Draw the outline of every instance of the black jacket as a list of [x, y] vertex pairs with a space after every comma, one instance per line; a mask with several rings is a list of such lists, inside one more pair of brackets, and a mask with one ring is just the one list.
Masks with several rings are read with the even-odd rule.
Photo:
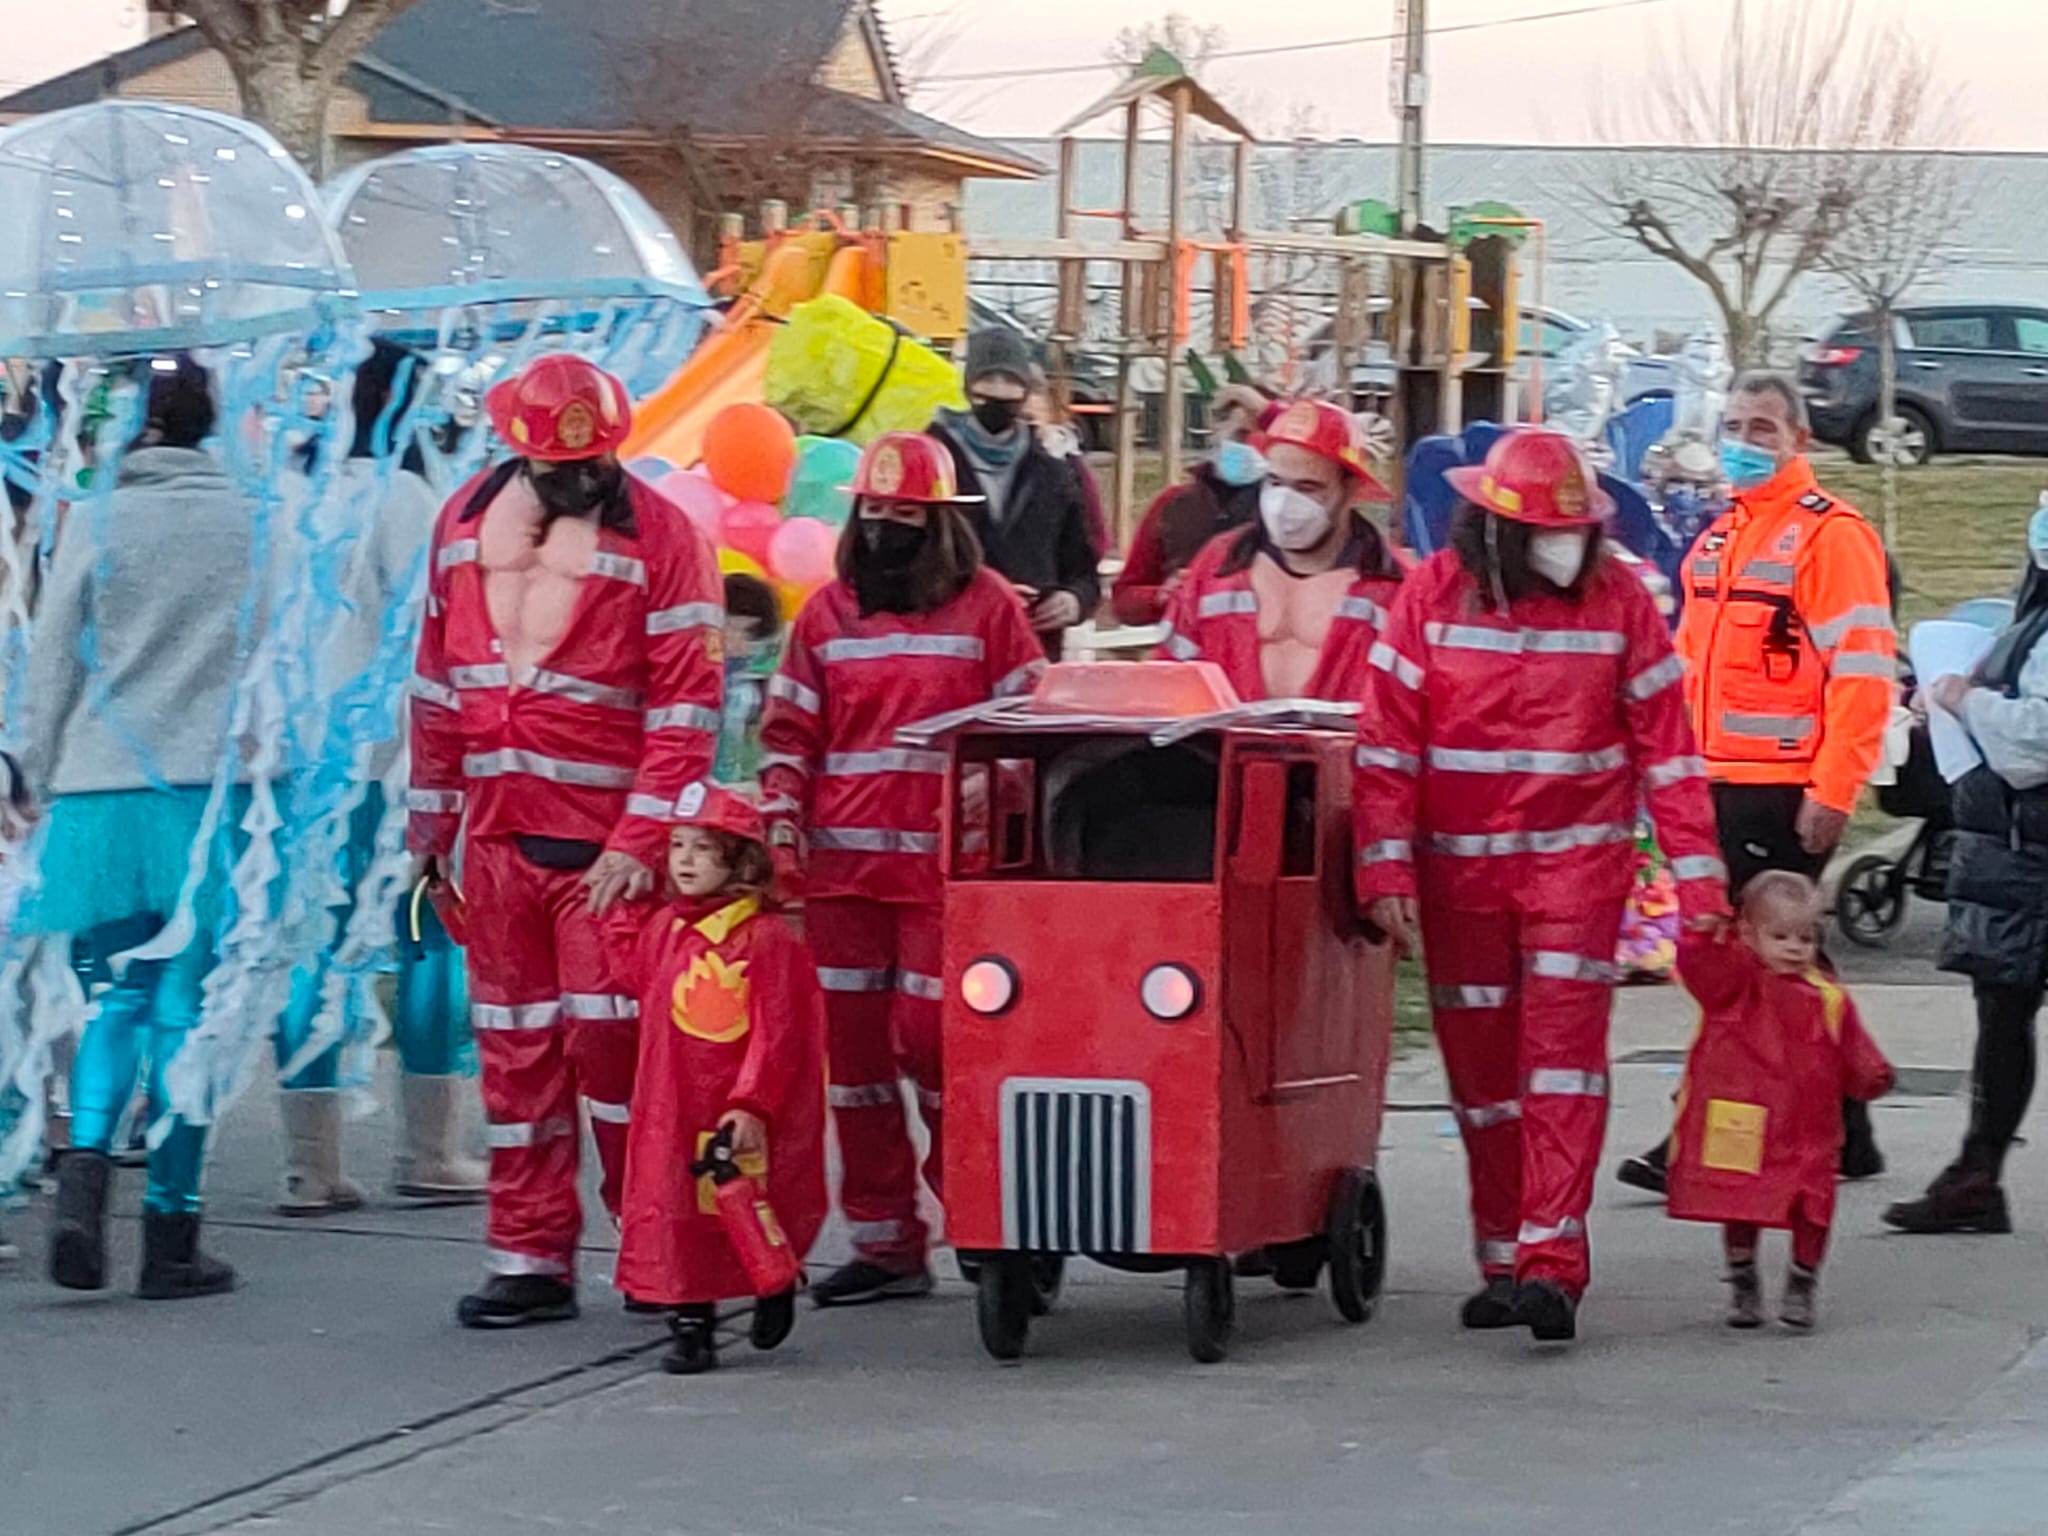
[[[964, 508], [990, 566], [1013, 583], [1042, 593], [1067, 590], [1078, 599], [1083, 620], [1093, 616], [1101, 600], [1097, 553], [1090, 538], [1086, 504], [1079, 479], [1069, 464], [1046, 451], [1033, 434], [1009, 489], [1000, 526], [993, 521], [986, 502]], [[928, 430], [952, 454], [962, 494], [979, 494], [982, 486], [969, 458], [948, 424], [942, 419]], [[1047, 636], [1049, 650], [1057, 650], [1057, 634]]]

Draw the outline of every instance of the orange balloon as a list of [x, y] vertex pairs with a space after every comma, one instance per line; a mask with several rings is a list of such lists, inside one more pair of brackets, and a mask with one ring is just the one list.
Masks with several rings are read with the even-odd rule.
[[703, 463], [714, 484], [737, 500], [778, 504], [786, 494], [795, 469], [797, 454], [795, 435], [789, 423], [774, 409], [762, 403], [747, 402], [731, 404], [717, 413], [705, 428]]

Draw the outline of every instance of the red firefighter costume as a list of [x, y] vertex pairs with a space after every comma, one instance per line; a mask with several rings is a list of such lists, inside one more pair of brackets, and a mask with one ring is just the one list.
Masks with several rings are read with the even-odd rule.
[[1671, 1149], [1668, 1209], [1672, 1218], [1792, 1230], [1798, 1262], [1812, 1269], [1820, 1263], [1833, 1214], [1843, 1133], [1842, 1099], [1874, 1100], [1891, 1087], [1891, 1068], [1862, 1025], [1854, 1003], [1837, 981], [1816, 969], [1803, 976], [1778, 975], [1731, 933], [1716, 940], [1689, 934], [1680, 945], [1680, 979], [1702, 1008], [1702, 1021], [1688, 1060]]
[[[673, 1306], [720, 1301], [755, 1293], [726, 1235], [707, 1180], [690, 1172], [726, 1112], [739, 1108], [757, 1116], [766, 1126], [765, 1175], [740, 1164], [763, 1187], [784, 1241], [799, 1260], [809, 1250], [828, 1210], [824, 1164], [826, 1024], [811, 957], [790, 926], [752, 897], [615, 908], [604, 924], [615, 972], [639, 999], [640, 1037], [616, 1285], [636, 1300]], [[764, 840], [758, 816], [731, 791], [713, 790], [692, 821]]]
[[[1652, 598], [1631, 571], [1596, 553], [1576, 600], [1546, 591], [1516, 599], [1503, 615], [1450, 549], [1430, 558], [1404, 583], [1374, 654], [1357, 747], [1358, 896], [1364, 905], [1386, 896], [1420, 896], [1434, 1020], [1467, 1151], [1478, 1259], [1484, 1275], [1549, 1281], [1576, 1298], [1589, 1278], [1586, 1220], [1607, 1114], [1606, 1042], [1617, 934], [1633, 871], [1638, 804], [1647, 800], [1688, 916], [1722, 911], [1724, 880], [1705, 777], [1682, 706], [1678, 662]], [[1555, 433], [1512, 432], [1458, 490], [1485, 512], [1551, 527], [1589, 526], [1605, 510], [1572, 445]]]
[[[635, 1053], [634, 1000], [615, 989], [579, 869], [543, 867], [528, 855], [536, 840], [605, 845], [659, 869], [677, 795], [708, 774], [721, 713], [722, 585], [711, 546], [681, 512], [637, 479], [626, 477], [635, 532], [600, 529], [565, 630], [539, 666], [510, 668], [490, 612], [480, 529], [497, 499], [522, 490], [507, 465], [462, 488], [443, 510], [433, 537], [429, 595], [414, 683], [410, 847], [446, 860], [464, 830], [463, 885], [473, 1005], [492, 1158], [488, 1239], [493, 1274], [571, 1277], [581, 1222], [576, 1191], [579, 1095], [584, 1099], [604, 1166], [604, 1200], [618, 1209]], [[551, 355], [490, 396], [499, 435], [535, 459], [571, 460], [606, 452], [623, 439], [631, 414], [622, 386], [580, 358]]]
[[[1003, 696], [1028, 693], [1047, 663], [1020, 599], [1009, 583], [983, 567], [958, 595], [931, 613], [862, 612], [850, 585], [837, 579], [812, 596], [793, 625], [780, 670], [772, 682], [762, 730], [764, 810], [773, 824], [800, 828], [804, 848], [805, 928], [824, 994], [830, 1029], [831, 1102], [844, 1160], [841, 1200], [859, 1257], [899, 1273], [922, 1265], [927, 1233], [917, 1213], [917, 1168], [905, 1121], [899, 1078], [912, 1079], [932, 1142], [924, 1178], [938, 1190], [942, 1119], [939, 1027], [942, 1002], [939, 853], [945, 753], [900, 747], [895, 732], [915, 721]], [[889, 434], [868, 448], [855, 493], [943, 505], [954, 498], [951, 462], [937, 445], [918, 434]]]

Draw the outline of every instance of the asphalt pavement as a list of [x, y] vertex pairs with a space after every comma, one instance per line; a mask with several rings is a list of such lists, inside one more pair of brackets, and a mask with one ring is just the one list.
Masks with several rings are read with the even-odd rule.
[[[737, 1346], [716, 1375], [684, 1380], [659, 1373], [660, 1325], [624, 1316], [607, 1287], [609, 1231], [592, 1225], [580, 1322], [498, 1336], [462, 1332], [451, 1309], [479, 1271], [477, 1211], [372, 1209], [334, 1222], [294, 1223], [267, 1212], [279, 1136], [267, 1097], [252, 1093], [224, 1129], [211, 1172], [214, 1241], [247, 1281], [233, 1296], [174, 1305], [52, 1291], [38, 1275], [45, 1201], [6, 1220], [31, 1252], [0, 1280], [0, 1532], [240, 1532], [341, 1536], [393, 1533], [892, 1533], [1336, 1533], [1655, 1532], [1662, 1536], [1904, 1536], [1904, 1532], [2039, 1533], [2048, 1494], [2048, 1159], [2023, 1148], [2010, 1173], [2021, 1231], [2011, 1238], [1928, 1240], [1882, 1235], [1878, 1210], [1923, 1182], [1949, 1154], [1961, 1120], [1958, 1061], [1922, 1061], [1930, 1091], [1879, 1106], [1877, 1128], [1896, 1172], [1844, 1191], [1817, 1335], [1733, 1334], [1721, 1326], [1716, 1236], [1603, 1179], [1593, 1224], [1596, 1276], [1576, 1348], [1544, 1351], [1520, 1335], [1461, 1335], [1455, 1306], [1471, 1285], [1461, 1156], [1423, 1055], [1397, 1071], [1381, 1169], [1392, 1220], [1391, 1289], [1371, 1323], [1347, 1327], [1326, 1301], [1243, 1281], [1231, 1358], [1204, 1368], [1185, 1355], [1176, 1277], [1130, 1277], [1080, 1265], [1056, 1313], [1036, 1325], [1023, 1363], [998, 1367], [978, 1346], [971, 1297], [943, 1260], [937, 1297], [857, 1311], [803, 1314], [791, 1344], [767, 1357]], [[1625, 996], [1615, 1067], [1616, 1149], [1652, 1141], [1667, 1113], [1673, 1068], [1658, 1047], [1672, 994]], [[1899, 1026], [1941, 1015], [1900, 1054], [1953, 1050], [1968, 1035], [1966, 990], [1897, 986]], [[358, 1174], [380, 1173], [390, 1129], [382, 1116], [350, 1129]], [[132, 1281], [134, 1223], [117, 1220], [118, 1273]], [[845, 1252], [835, 1227], [814, 1257], [821, 1266]], [[123, 1211], [132, 1212], [140, 1175], [122, 1175]]]

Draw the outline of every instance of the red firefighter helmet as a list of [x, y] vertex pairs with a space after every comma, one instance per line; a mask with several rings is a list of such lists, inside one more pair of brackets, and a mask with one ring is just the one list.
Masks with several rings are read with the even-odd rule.
[[1256, 440], [1262, 452], [1281, 444], [1298, 447], [1334, 462], [1363, 485], [1358, 500], [1390, 501], [1390, 494], [1371, 472], [1369, 453], [1363, 432], [1353, 416], [1334, 404], [1302, 398], [1274, 407]]
[[914, 432], [890, 432], [876, 439], [862, 454], [852, 487], [854, 496], [930, 505], [980, 503], [984, 497], [959, 494], [953, 457], [938, 440], [926, 434]]
[[1522, 428], [1505, 433], [1494, 445], [1483, 464], [1448, 470], [1446, 480], [1460, 496], [1484, 510], [1515, 521], [1541, 527], [1585, 527], [1605, 521], [1616, 509], [1613, 501], [1600, 487], [1573, 440], [1558, 432], [1538, 428]]
[[728, 834], [758, 843], [766, 843], [765, 824], [758, 808], [752, 799], [740, 791], [707, 781], [699, 781], [685, 787], [674, 804], [674, 823], [676, 827], [695, 827]]
[[497, 383], [486, 395], [486, 408], [496, 433], [522, 457], [545, 462], [561, 462], [594, 458], [616, 451], [627, 440], [632, 424], [631, 400], [622, 382], [586, 359], [573, 354], [557, 353], [540, 357], [514, 378]]

